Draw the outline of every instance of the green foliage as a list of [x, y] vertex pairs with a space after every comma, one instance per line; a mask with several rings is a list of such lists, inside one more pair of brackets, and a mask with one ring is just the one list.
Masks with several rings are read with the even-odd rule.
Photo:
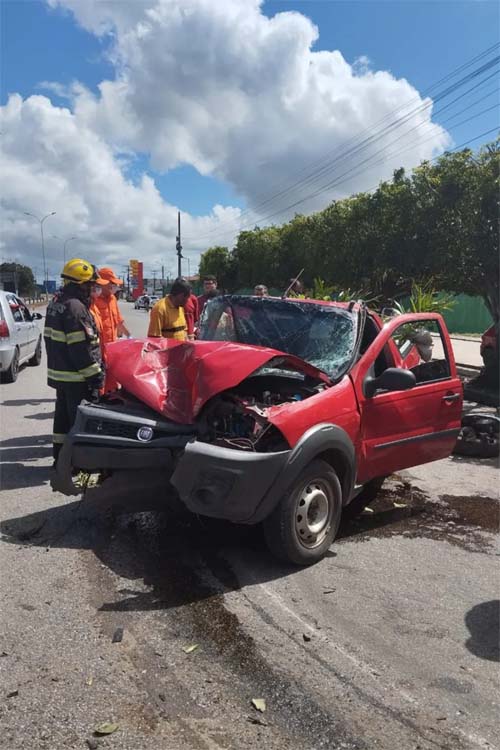
[[5, 262], [0, 265], [0, 274], [4, 272], [15, 275], [17, 282], [17, 287], [19, 295], [28, 297], [34, 295], [36, 290], [36, 282], [31, 268], [22, 264], [11, 262]]
[[201, 256], [199, 268], [199, 273], [201, 278], [207, 275], [213, 275], [217, 278], [219, 286], [223, 288], [231, 281], [231, 256], [227, 247], [219, 246], [215, 246], [208, 249]]
[[454, 295], [437, 291], [433, 286], [434, 279], [430, 278], [426, 283], [419, 284], [415, 283], [412, 285], [410, 297], [407, 306], [400, 302], [395, 302], [395, 308], [401, 313], [409, 312], [418, 313], [432, 312], [441, 314], [445, 311], [450, 310], [455, 306]]
[[326, 283], [322, 278], [316, 277], [314, 280], [313, 292], [312, 293], [313, 299], [322, 300], [330, 300], [334, 292], [334, 286]]

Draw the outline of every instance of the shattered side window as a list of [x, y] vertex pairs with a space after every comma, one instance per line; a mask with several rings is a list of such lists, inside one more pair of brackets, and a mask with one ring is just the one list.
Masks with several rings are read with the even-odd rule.
[[357, 314], [338, 307], [283, 300], [234, 296], [214, 299], [206, 305], [202, 318], [200, 338], [206, 340], [224, 340], [269, 347], [301, 358], [335, 378], [343, 372], [351, 360], [355, 345], [357, 328]]

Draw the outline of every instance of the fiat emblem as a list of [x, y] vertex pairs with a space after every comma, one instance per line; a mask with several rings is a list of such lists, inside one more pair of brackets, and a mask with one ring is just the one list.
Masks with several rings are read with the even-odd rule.
[[139, 441], [146, 442], [150, 441], [153, 437], [154, 432], [152, 428], [148, 426], [143, 426], [138, 429], [137, 434], [137, 438]]

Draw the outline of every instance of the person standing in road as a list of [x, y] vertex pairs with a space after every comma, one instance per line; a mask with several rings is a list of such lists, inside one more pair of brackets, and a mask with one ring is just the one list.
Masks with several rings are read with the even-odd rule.
[[[102, 287], [109, 283], [98, 277], [92, 288], [91, 293], [90, 305], [89, 309], [94, 319], [98, 334], [100, 345], [102, 362], [105, 363], [105, 350], [104, 343], [103, 324], [101, 314], [99, 308], [96, 303], [96, 299], [102, 294]], [[102, 390], [104, 393], [104, 388]]]
[[[183, 307], [186, 321], [187, 331], [187, 336], [188, 340], [194, 340], [195, 336], [195, 329], [199, 316], [199, 306], [197, 297], [191, 290], [189, 297]], [[190, 284], [184, 277], [180, 277], [175, 281], [181, 281]]]
[[49, 304], [47, 308], [44, 334], [47, 356], [48, 385], [56, 390], [56, 398], [53, 433], [53, 456], [55, 465], [65, 438], [75, 420], [78, 406], [82, 399], [96, 400], [104, 379], [100, 346], [96, 324], [89, 310], [91, 291], [98, 278], [97, 270], [91, 263], [79, 258], [66, 262], [61, 274], [63, 281], [63, 289]]
[[[102, 293], [95, 298], [94, 302], [100, 314], [102, 322], [102, 336], [103, 348], [107, 344], [115, 341], [121, 336], [131, 336], [125, 324], [123, 317], [120, 312], [115, 294], [119, 286], [123, 283], [114, 273], [112, 269], [107, 266], [99, 270], [99, 276], [106, 282], [102, 287]], [[113, 377], [108, 374], [104, 388], [106, 392], [112, 391], [119, 387], [118, 383]]]
[[204, 294], [198, 297], [198, 308], [199, 318], [202, 315], [205, 304], [211, 299], [215, 298], [219, 293], [217, 287], [217, 280], [215, 276], [211, 275], [206, 275], [203, 279], [203, 286]]
[[181, 279], [177, 279], [173, 283], [169, 294], [157, 302], [152, 309], [150, 315], [150, 320], [147, 337], [163, 337], [183, 341], [187, 339], [187, 325], [183, 307], [188, 300], [191, 293], [191, 287], [187, 282]]

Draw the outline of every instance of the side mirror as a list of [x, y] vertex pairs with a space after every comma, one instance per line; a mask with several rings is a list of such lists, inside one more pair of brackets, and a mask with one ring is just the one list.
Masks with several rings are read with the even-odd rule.
[[43, 319], [44, 316], [41, 314], [37, 312], [33, 312], [35, 313], [32, 313], [32, 319], [35, 320], [39, 320]]
[[367, 376], [364, 381], [364, 395], [368, 398], [373, 397], [377, 390], [396, 391], [400, 391], [410, 389], [416, 385], [416, 377], [410, 370], [398, 368], [388, 368], [377, 378]]

